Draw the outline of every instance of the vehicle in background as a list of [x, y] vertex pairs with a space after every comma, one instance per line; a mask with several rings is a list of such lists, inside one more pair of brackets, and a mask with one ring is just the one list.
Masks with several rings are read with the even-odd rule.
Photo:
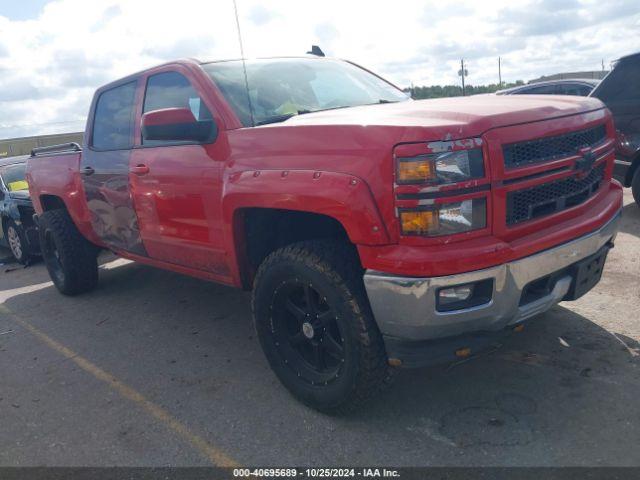
[[53, 282], [61, 293], [74, 296], [98, 285], [97, 252], [101, 247], [142, 263], [253, 291], [252, 308], [258, 338], [275, 375], [300, 401], [326, 412], [352, 411], [387, 385], [395, 367], [415, 367], [464, 359], [521, 328], [524, 322], [559, 302], [578, 299], [599, 282], [606, 257], [616, 236], [622, 204], [622, 187], [612, 180], [615, 135], [610, 113], [598, 99], [562, 96], [477, 96], [414, 101], [389, 82], [353, 63], [324, 57], [300, 57], [211, 62], [177, 61], [140, 72], [97, 89], [89, 113], [83, 148], [74, 144], [35, 150], [28, 162], [27, 178], [37, 214], [43, 257]]
[[532, 83], [507, 89], [501, 90], [496, 92], [497, 95], [520, 95], [525, 94], [548, 95], [563, 95], [586, 96], [598, 85], [599, 80], [589, 79], [563, 79], [561, 80], [555, 80]]
[[616, 148], [616, 159], [614, 171], [614, 176], [626, 187], [631, 187], [635, 201], [640, 207], [640, 52], [620, 58], [610, 73], [604, 78], [596, 89], [590, 95], [604, 102], [613, 114], [617, 137]]
[[27, 263], [33, 256], [39, 254], [39, 245], [37, 228], [33, 219], [34, 210], [30, 197], [27, 183], [25, 179], [25, 172], [28, 156], [12, 157], [0, 160], [0, 244], [8, 247], [17, 261], [23, 264]]

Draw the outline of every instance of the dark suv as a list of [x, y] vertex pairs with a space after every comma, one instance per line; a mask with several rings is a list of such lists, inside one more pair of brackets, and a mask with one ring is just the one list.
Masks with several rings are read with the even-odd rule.
[[616, 152], [616, 158], [614, 176], [627, 187], [631, 187], [635, 201], [640, 206], [640, 63], [640, 52], [619, 59], [612, 70], [593, 91], [590, 96], [596, 97], [603, 101], [612, 112], [617, 133]]

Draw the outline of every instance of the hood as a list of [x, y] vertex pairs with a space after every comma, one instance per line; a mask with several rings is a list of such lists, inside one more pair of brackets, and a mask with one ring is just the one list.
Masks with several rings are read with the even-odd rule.
[[314, 125], [339, 125], [417, 127], [444, 129], [451, 139], [480, 135], [490, 129], [578, 114], [603, 108], [602, 102], [594, 98], [552, 95], [527, 95], [513, 96], [479, 95], [477, 96], [434, 99], [336, 109], [295, 116], [284, 122], [268, 125], [263, 128], [271, 128], [279, 126]]

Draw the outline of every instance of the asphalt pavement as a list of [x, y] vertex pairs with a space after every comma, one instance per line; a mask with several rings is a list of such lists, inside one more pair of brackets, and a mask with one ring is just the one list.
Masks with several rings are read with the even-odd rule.
[[457, 365], [402, 371], [391, 389], [354, 416], [334, 418], [312, 411], [295, 401], [280, 385], [263, 356], [252, 328], [248, 293], [103, 255], [99, 288], [88, 294], [71, 298], [60, 295], [51, 284], [42, 261], [25, 268], [6, 261], [0, 268], [0, 466], [204, 466], [208, 465], [297, 466], [383, 465], [396, 466], [490, 466], [640, 465], [640, 211], [626, 191], [622, 227], [599, 286], [577, 302], [565, 302], [537, 318], [497, 350]]

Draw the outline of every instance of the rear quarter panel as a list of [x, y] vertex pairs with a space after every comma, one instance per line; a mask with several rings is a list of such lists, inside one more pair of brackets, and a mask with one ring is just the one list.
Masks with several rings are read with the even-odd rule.
[[40, 216], [45, 209], [43, 199], [47, 196], [53, 196], [61, 199], [78, 229], [87, 239], [99, 245], [103, 244], [95, 234], [91, 226], [91, 217], [88, 209], [79, 171], [79, 168], [82, 152], [74, 153], [44, 156], [32, 157], [27, 162], [26, 176], [30, 193], [36, 213]]

